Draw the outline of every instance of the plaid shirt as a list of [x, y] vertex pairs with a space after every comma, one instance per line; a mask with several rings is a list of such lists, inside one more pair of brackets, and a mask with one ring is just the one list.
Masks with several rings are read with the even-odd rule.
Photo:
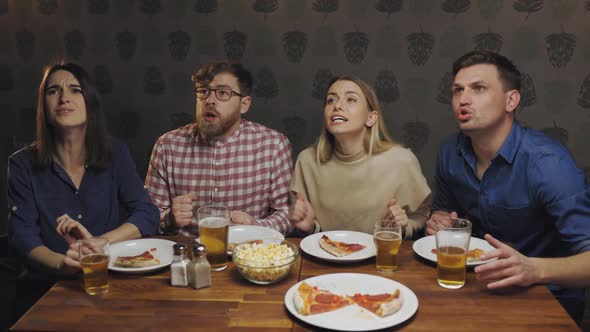
[[196, 194], [197, 200], [193, 202], [194, 207], [213, 204], [224, 205], [233, 210], [245, 212], [254, 217], [259, 225], [273, 228], [286, 235], [293, 229], [287, 217], [288, 211], [289, 188], [292, 170], [291, 146], [286, 136], [264, 126], [242, 119], [239, 130], [222, 141], [208, 141], [201, 138], [194, 122], [162, 135], [157, 141], [153, 149], [147, 174], [145, 184], [154, 203], [160, 210], [160, 226], [162, 233], [168, 223], [173, 198], [191, 192]]

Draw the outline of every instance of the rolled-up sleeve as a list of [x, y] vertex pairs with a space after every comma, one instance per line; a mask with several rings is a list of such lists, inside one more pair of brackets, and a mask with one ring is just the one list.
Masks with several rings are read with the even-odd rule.
[[159, 223], [159, 214], [158, 209], [153, 203], [138, 174], [134, 163], [127, 147], [122, 144], [114, 145], [113, 158], [113, 162], [116, 163], [116, 177], [118, 185], [118, 192], [119, 200], [126, 208], [129, 213], [127, 222], [136, 226], [140, 231], [143, 236], [152, 235], [156, 233]]
[[39, 214], [35, 202], [32, 187], [31, 173], [32, 167], [22, 156], [14, 155], [8, 159], [8, 193], [7, 197], [8, 205], [8, 228], [9, 240], [12, 246], [20, 256], [25, 257], [35, 248], [44, 245], [40, 235], [40, 229], [37, 222], [39, 218]]
[[573, 254], [590, 251], [590, 190], [586, 182], [584, 173], [578, 168], [568, 152], [563, 149], [550, 154], [542, 154], [536, 161], [531, 169], [531, 178], [536, 180], [533, 185], [533, 191], [537, 196], [537, 200], [543, 203], [547, 212], [555, 221], [555, 225], [563, 242], [567, 243]]

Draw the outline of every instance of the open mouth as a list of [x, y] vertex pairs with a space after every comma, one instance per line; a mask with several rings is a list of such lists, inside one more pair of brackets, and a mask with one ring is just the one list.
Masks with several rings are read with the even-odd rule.
[[462, 121], [466, 121], [472, 118], [472, 113], [465, 109], [461, 109], [457, 115], [458, 120]]
[[332, 123], [343, 123], [348, 121], [349, 120], [341, 116], [333, 116], [329, 118]]
[[216, 113], [212, 111], [207, 111], [204, 113], [204, 117], [206, 121], [213, 121], [218, 117]]

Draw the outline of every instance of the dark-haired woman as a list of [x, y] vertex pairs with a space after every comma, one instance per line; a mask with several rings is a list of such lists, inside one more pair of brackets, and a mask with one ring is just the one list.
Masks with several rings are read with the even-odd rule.
[[23, 261], [25, 269], [20, 279], [37, 282], [27, 284], [28, 291], [34, 288], [45, 289], [61, 276], [75, 273], [80, 269], [73, 243], [78, 239], [96, 236], [106, 236], [112, 243], [156, 233], [159, 217], [158, 209], [154, 206], [137, 173], [128, 149], [122, 143], [111, 139], [107, 132], [99, 96], [86, 71], [77, 64], [68, 63], [46, 67], [38, 92], [36, 139], [32, 144], [8, 157], [8, 198], [9, 210], [8, 223], [9, 243]]

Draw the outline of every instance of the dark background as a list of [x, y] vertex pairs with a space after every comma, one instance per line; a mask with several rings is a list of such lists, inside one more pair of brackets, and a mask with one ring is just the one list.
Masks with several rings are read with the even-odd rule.
[[[351, 74], [358, 76], [374, 86], [382, 103], [386, 123], [394, 137], [411, 148], [420, 160], [424, 173], [431, 184], [438, 149], [442, 141], [456, 129], [449, 105], [450, 65], [455, 58], [472, 49], [487, 49], [501, 52], [514, 60], [524, 74], [522, 106], [516, 116], [524, 125], [539, 129], [561, 141], [569, 148], [581, 168], [590, 174], [590, 153], [587, 143], [590, 137], [590, 0], [370, 0], [88, 0], [0, 0], [0, 158], [5, 161], [12, 152], [29, 143], [33, 139], [36, 92], [44, 65], [55, 59], [66, 57], [82, 64], [94, 75], [102, 94], [111, 132], [129, 144], [140, 174], [144, 177], [153, 143], [161, 134], [194, 120], [194, 100], [191, 74], [204, 63], [228, 58], [242, 61], [253, 73], [257, 81], [253, 106], [246, 117], [287, 134], [294, 147], [294, 157], [317, 137], [322, 124], [321, 115], [323, 92], [327, 83], [333, 75]], [[6, 192], [6, 161], [0, 165], [0, 188]], [[6, 232], [6, 211], [0, 216], [0, 236]], [[6, 208], [6, 197], [1, 194], [0, 204]]]

